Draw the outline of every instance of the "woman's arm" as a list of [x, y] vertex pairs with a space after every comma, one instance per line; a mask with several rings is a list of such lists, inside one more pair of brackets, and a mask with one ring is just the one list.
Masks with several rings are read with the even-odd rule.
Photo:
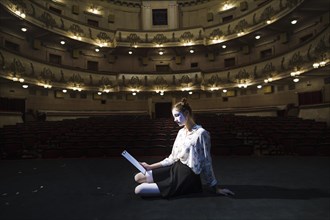
[[162, 166], [161, 162], [154, 163], [150, 165], [149, 164], [145, 162], [141, 162], [141, 165], [147, 170], [151, 170], [162, 167]]

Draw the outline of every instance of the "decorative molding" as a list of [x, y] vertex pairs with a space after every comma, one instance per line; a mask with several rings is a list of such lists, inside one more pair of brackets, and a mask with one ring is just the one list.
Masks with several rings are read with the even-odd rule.
[[214, 40], [218, 40], [222, 38], [224, 34], [219, 28], [217, 28], [213, 30], [209, 36], [209, 39]]
[[130, 43], [132, 46], [137, 45], [140, 41], [141, 43], [141, 39], [137, 34], [133, 33], [131, 34], [127, 37], [127, 41], [130, 42]]
[[70, 32], [75, 36], [79, 37], [83, 37], [84, 36], [84, 32], [82, 28], [78, 25], [76, 24], [72, 24], [69, 28], [69, 32]]
[[51, 28], [58, 27], [55, 20], [52, 16], [52, 15], [47, 12], [44, 12], [39, 18], [45, 25], [47, 28]]
[[250, 73], [245, 70], [247, 69], [242, 69], [238, 72], [239, 73], [235, 75], [235, 80], [238, 84], [245, 83], [250, 83], [250, 82], [253, 78], [250, 74]]
[[14, 58], [12, 63], [9, 66], [10, 71], [12, 72], [13, 76], [24, 75], [25, 75], [26, 71], [25, 73], [25, 68], [21, 61], [18, 59]]
[[271, 77], [272, 77], [276, 74], [275, 73], [276, 68], [273, 66], [272, 62], [268, 63], [267, 63], [262, 70], [262, 76], [266, 78]]
[[[91, 27], [86, 23], [82, 23], [71, 18], [65, 17], [49, 11], [46, 7], [34, 0], [2, 0], [1, 4], [9, 10], [15, 13], [15, 6], [18, 5], [26, 10], [30, 16], [21, 18], [42, 28], [45, 26], [52, 29], [51, 31], [63, 36], [67, 35], [63, 30], [73, 33], [72, 38], [88, 43], [96, 45], [100, 44], [100, 38], [92, 38], [102, 32], [106, 34], [110, 39], [114, 39], [112, 43], [108, 43], [107, 47], [131, 47], [132, 42], [136, 43], [137, 40], [141, 47], [156, 47], [155, 43], [164, 47], [183, 46], [181, 41], [189, 41], [195, 45], [211, 45], [220, 43], [212, 40], [223, 37], [222, 41], [228, 41], [240, 37], [235, 34], [243, 31], [248, 33], [268, 25], [265, 21], [270, 17], [278, 20], [291, 12], [303, 2], [303, 0], [286, 0], [285, 3], [282, 1], [272, 0], [261, 6], [253, 11], [254, 14], [246, 13], [243, 16], [236, 18], [225, 24], [219, 22], [218, 24], [209, 27], [193, 28], [185, 30], [165, 31], [157, 34], [153, 31], [139, 31], [141, 30], [126, 31], [118, 29], [109, 29], [109, 27]], [[109, 4], [126, 5], [130, 7], [136, 7], [142, 3], [132, 2], [117, 1]], [[199, 4], [203, 1], [190, 1], [194, 4]], [[103, 16], [102, 19], [108, 19], [107, 16]], [[174, 36], [182, 36], [178, 39]], [[31, 4], [26, 4], [27, 1]], [[207, 0], [202, 2], [209, 2]], [[177, 3], [181, 6], [183, 4]]]
[[185, 43], [189, 43], [193, 42], [194, 36], [191, 32], [184, 32], [180, 37], [180, 42]]
[[40, 74], [38, 78], [39, 81], [45, 84], [52, 84], [52, 83], [57, 81], [55, 76], [50, 69], [45, 67]]
[[301, 67], [303, 65], [304, 61], [303, 57], [300, 52], [299, 50], [298, 52], [294, 53], [289, 61], [288, 66], [291, 68], [295, 68], [295, 67], [299, 69], [299, 67]]
[[157, 44], [158, 45], [162, 45], [167, 42], [168, 42], [168, 38], [163, 34], [158, 34], [153, 38], [153, 42]]

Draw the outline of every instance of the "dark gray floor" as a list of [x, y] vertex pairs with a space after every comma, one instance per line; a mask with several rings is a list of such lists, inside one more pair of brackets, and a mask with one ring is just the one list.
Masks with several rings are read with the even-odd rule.
[[[236, 196], [231, 198], [206, 194], [168, 200], [157, 198], [144, 199], [134, 195], [134, 186], [133, 175], [137, 170], [123, 158], [34, 160], [0, 160], [0, 220], [16, 219], [65, 220], [142, 219], [146, 220], [151, 219], [231, 219], [235, 220], [242, 219], [269, 219], [330, 220], [330, 157], [314, 157], [264, 156], [262, 157], [214, 157], [214, 168], [219, 182], [235, 192]], [[149, 162], [156, 161], [158, 158], [137, 158]]]

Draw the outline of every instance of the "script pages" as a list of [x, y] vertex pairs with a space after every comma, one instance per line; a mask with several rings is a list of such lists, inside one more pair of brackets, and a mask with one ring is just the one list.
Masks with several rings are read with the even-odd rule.
[[122, 152], [122, 156], [123, 156], [132, 164], [141, 172], [144, 174], [146, 173], [146, 169], [130, 154], [125, 150]]

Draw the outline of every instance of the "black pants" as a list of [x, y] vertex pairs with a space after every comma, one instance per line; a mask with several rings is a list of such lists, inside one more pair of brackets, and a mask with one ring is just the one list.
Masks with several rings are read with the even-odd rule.
[[185, 195], [193, 193], [198, 193], [202, 192], [202, 187], [200, 175], [195, 174], [191, 169], [191, 168], [184, 164], [179, 160], [172, 165], [167, 167], [163, 167], [153, 170], [153, 180], [157, 185], [159, 189], [162, 196], [166, 198], [177, 196]]

